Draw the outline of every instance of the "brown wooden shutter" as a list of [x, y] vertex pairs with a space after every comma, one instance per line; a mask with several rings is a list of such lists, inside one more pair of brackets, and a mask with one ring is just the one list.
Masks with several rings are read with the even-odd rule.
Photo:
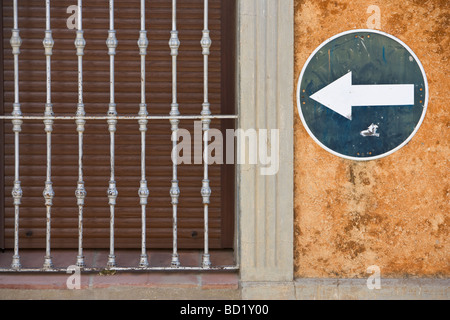
[[[78, 141], [75, 121], [55, 121], [52, 137], [52, 178], [55, 195], [52, 210], [51, 248], [76, 248], [78, 233], [78, 211], [74, 194], [77, 180], [78, 152]], [[22, 204], [20, 208], [20, 248], [45, 248], [45, 208], [42, 193], [44, 187], [46, 167], [46, 139], [42, 121], [24, 121], [20, 138], [20, 178], [23, 191]], [[107, 248], [109, 244], [109, 208], [106, 194], [109, 178], [109, 136], [106, 121], [87, 121], [84, 142], [84, 178], [87, 195], [84, 213], [84, 248]], [[147, 177], [150, 194], [147, 212], [147, 245], [151, 248], [170, 248], [172, 244], [172, 214], [169, 191], [172, 171], [170, 129], [169, 121], [149, 121], [147, 136]], [[140, 248], [140, 210], [138, 192], [140, 176], [140, 135], [137, 121], [119, 121], [116, 134], [116, 178], [119, 195], [116, 208], [115, 240], [116, 248]], [[19, 4], [19, 28], [23, 42], [19, 58], [20, 80], [20, 98], [22, 113], [28, 115], [43, 115], [45, 99], [45, 58], [42, 44], [45, 26], [45, 6], [41, 0], [21, 0]], [[108, 4], [101, 0], [90, 0], [83, 3], [83, 26], [86, 45], [84, 59], [84, 101], [87, 115], [106, 115], [109, 101], [109, 59], [105, 42], [109, 25]], [[178, 2], [177, 17], [181, 44], [178, 62], [178, 97], [181, 114], [200, 114], [203, 98], [203, 59], [200, 45], [203, 11], [203, 0], [184, 0]], [[117, 32], [118, 45], [115, 66], [117, 112], [122, 115], [137, 114], [140, 100], [140, 58], [137, 43], [140, 28], [139, 0], [115, 1], [115, 28]], [[171, 58], [168, 43], [171, 27], [171, 1], [163, 0], [147, 1], [147, 26], [149, 42], [147, 61], [147, 101], [149, 115], [169, 114], [171, 99]], [[233, 70], [234, 8], [234, 0], [210, 0], [210, 27], [213, 44], [210, 57], [210, 95], [211, 109], [214, 114], [234, 112]], [[66, 22], [71, 14], [66, 12], [69, 1], [52, 1], [51, 26], [55, 43], [52, 58], [52, 95], [53, 109], [56, 115], [75, 115], [77, 100], [77, 59], [74, 45], [75, 31], [67, 29]], [[203, 248], [203, 206], [200, 194], [203, 165], [181, 165], [178, 170], [181, 192], [178, 214], [178, 226], [179, 248]], [[211, 165], [210, 172], [212, 193], [210, 211], [210, 248], [231, 247], [233, 238], [234, 192], [233, 166]], [[5, 219], [4, 236], [6, 249], [13, 247], [14, 213], [11, 191], [14, 178], [14, 140], [10, 121], [4, 121], [4, 182]], [[3, 3], [4, 114], [8, 114], [12, 111], [13, 93], [13, 58], [9, 41], [12, 25], [12, 1]], [[233, 121], [213, 121], [211, 128], [223, 129], [233, 126]], [[180, 121], [180, 127], [193, 132], [193, 121]]]

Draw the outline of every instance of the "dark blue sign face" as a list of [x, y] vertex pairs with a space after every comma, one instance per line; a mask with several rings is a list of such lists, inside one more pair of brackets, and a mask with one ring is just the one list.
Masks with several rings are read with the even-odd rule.
[[370, 160], [387, 156], [407, 144], [417, 131], [425, 116], [428, 99], [428, 87], [425, 73], [419, 60], [409, 47], [395, 37], [373, 30], [355, 30], [342, 33], [326, 41], [310, 56], [301, 73], [297, 88], [297, 101], [299, 114], [307, 131], [318, 144], [335, 155], [354, 160]]

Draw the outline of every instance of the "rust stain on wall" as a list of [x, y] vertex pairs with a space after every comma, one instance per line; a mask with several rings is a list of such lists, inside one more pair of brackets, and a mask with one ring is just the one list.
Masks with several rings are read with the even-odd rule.
[[339, 158], [320, 148], [308, 135], [302, 124], [297, 111], [295, 115], [295, 276], [303, 277], [367, 277], [366, 269], [374, 264], [380, 267], [382, 277], [426, 276], [445, 277], [450, 276], [449, 207], [449, 136], [450, 118], [447, 105], [450, 100], [449, 53], [450, 6], [447, 0], [426, 1], [412, 0], [395, 1], [391, 0], [352, 1], [348, 0], [325, 1], [317, 0], [296, 0], [295, 8], [295, 84], [306, 60], [316, 47], [334, 35], [347, 30], [367, 28], [366, 23], [371, 14], [366, 11], [371, 4], [381, 8], [381, 30], [397, 37], [408, 45], [420, 59], [428, 77], [430, 96], [426, 118], [419, 131], [407, 146], [385, 158], [368, 162], [356, 162]]

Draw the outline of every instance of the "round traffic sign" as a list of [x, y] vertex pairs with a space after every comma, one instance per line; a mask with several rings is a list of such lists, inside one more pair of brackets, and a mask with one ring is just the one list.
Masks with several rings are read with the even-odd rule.
[[338, 156], [353, 160], [372, 160], [386, 156], [400, 149], [410, 141], [419, 128], [425, 116], [428, 102], [428, 84], [422, 64], [412, 50], [400, 40], [393, 36], [376, 30], [361, 29], [344, 32], [325, 41], [309, 57], [300, 74], [297, 87], [297, 107], [304, 126], [309, 134], [321, 147]]

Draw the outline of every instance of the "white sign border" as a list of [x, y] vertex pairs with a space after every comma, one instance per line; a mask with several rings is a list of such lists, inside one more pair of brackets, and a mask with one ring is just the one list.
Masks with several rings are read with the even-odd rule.
[[[419, 59], [409, 46], [407, 46], [404, 42], [392, 35], [378, 30], [370, 29], [353, 29], [338, 34], [326, 40], [316, 48], [306, 61], [299, 76], [297, 86], [297, 109], [304, 127], [308, 133], [318, 145], [327, 151], [339, 157], [356, 161], [368, 161], [383, 158], [392, 154], [405, 146], [412, 139], [419, 129], [424, 120], [428, 106], [429, 96], [428, 82], [424, 68]], [[392, 39], [404, 47], [411, 55], [415, 60], [421, 71], [424, 79], [425, 93], [424, 105], [421, 117], [416, 127], [409, 137], [401, 144], [395, 148], [383, 154], [371, 157], [354, 157], [341, 154], [324, 145], [322, 142], [317, 139], [309, 128], [306, 121], [303, 116], [300, 99], [301, 94], [300, 89], [305, 70], [312, 59], [320, 49], [330, 42], [339, 37], [355, 33], [376, 33]]]

